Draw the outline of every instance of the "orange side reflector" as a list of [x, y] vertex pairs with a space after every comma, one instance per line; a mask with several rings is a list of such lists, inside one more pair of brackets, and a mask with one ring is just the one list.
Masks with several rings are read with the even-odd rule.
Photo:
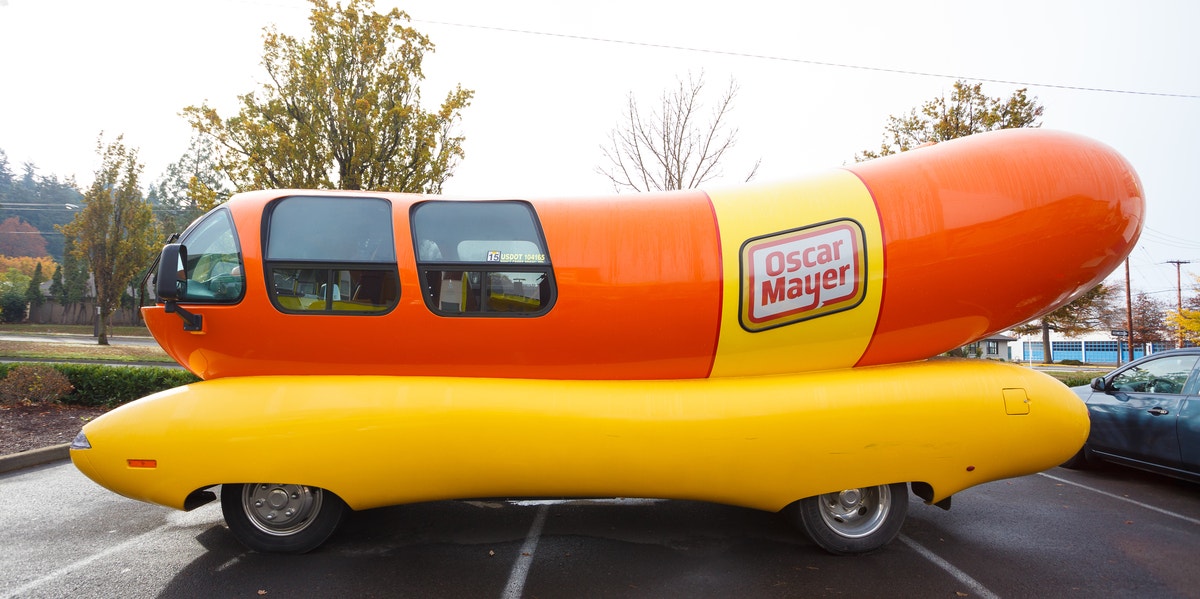
[[128, 467], [133, 468], [147, 468], [152, 469], [157, 467], [157, 461], [152, 459], [128, 459], [127, 462]]

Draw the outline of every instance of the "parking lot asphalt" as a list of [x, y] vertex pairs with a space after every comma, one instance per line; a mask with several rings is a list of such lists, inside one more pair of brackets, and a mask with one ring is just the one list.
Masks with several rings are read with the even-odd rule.
[[620, 499], [540, 501], [494, 500], [432, 502], [353, 513], [339, 532], [317, 551], [296, 557], [248, 552], [230, 536], [215, 502], [187, 514], [122, 498], [97, 487], [64, 461], [0, 475], [0, 597], [209, 596], [566, 597], [809, 597], [834, 596], [946, 597], [1195, 597], [1200, 581], [1194, 562], [1200, 551], [1200, 486], [1115, 467], [1079, 472], [1061, 469], [982, 485], [957, 494], [950, 512], [915, 502], [898, 539], [877, 553], [855, 557], [828, 556], [777, 514], [700, 502]]
[[[37, 343], [62, 343], [85, 344], [96, 344], [96, 337], [89, 335], [67, 334], [0, 334], [0, 341], [26, 342]], [[151, 347], [155, 347], [159, 344], [150, 336], [111, 336], [107, 337], [109, 344]]]

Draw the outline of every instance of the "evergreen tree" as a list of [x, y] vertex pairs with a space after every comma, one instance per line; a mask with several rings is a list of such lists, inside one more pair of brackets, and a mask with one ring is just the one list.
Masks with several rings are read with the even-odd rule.
[[[33, 230], [44, 236], [44, 249], [40, 255], [49, 255], [58, 263], [63, 258], [63, 239], [55, 233], [56, 226], [69, 223], [83, 202], [82, 197], [71, 178], [61, 182], [55, 175], [44, 176], [38, 175], [36, 166], [31, 163], [23, 164], [23, 175], [17, 176], [11, 172], [6, 155], [0, 149], [0, 222], [18, 217]], [[35, 237], [29, 234], [21, 234], [20, 237]], [[28, 203], [32, 206], [20, 206]]]
[[8, 203], [13, 184], [13, 174], [10, 169], [7, 154], [0, 148], [0, 201]]
[[158, 183], [150, 187], [147, 199], [156, 209], [160, 229], [166, 234], [181, 233], [185, 227], [201, 215], [230, 197], [231, 191], [217, 161], [218, 149], [211, 138], [200, 135], [194, 135], [186, 152], [175, 162], [169, 165]]
[[63, 311], [63, 318], [65, 318], [66, 310], [66, 291], [63, 278], [63, 269], [62, 264], [56, 264], [54, 272], [51, 279], [51, 284], [49, 288], [50, 297], [59, 304]]
[[44, 277], [41, 263], [37, 263], [25, 295], [25, 299], [29, 305], [29, 314], [31, 318], [36, 314], [40, 315], [39, 309], [45, 302], [45, 297], [42, 292], [40, 287], [44, 281]]
[[62, 303], [64, 307], [64, 322], [67, 322], [67, 307], [74, 308], [76, 313], [83, 308], [83, 303], [89, 296], [88, 292], [89, 274], [86, 262], [78, 258], [76, 253], [73, 249], [74, 243], [72, 239], [70, 245], [65, 245], [66, 249], [64, 255], [63, 268], [65, 272], [64, 277], [64, 295]]

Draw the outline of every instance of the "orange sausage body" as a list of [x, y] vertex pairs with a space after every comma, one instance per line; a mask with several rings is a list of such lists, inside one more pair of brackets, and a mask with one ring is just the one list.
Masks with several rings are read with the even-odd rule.
[[[237, 195], [225, 205], [235, 223], [246, 278], [244, 299], [233, 305], [181, 304], [205, 318], [201, 334], [183, 331], [179, 318], [158, 305], [142, 309], [152, 333], [172, 357], [205, 379], [251, 375], [364, 374], [563, 379], [677, 379], [774, 374], [912, 361], [936, 355], [1054, 310], [1103, 280], [1132, 251], [1144, 218], [1144, 199], [1135, 171], [1115, 150], [1080, 136], [1038, 130], [1012, 130], [974, 136], [852, 166], [789, 183], [706, 192], [696, 191], [617, 197], [530, 200], [542, 227], [557, 286], [555, 302], [546, 314], [530, 318], [449, 318], [432, 313], [423, 299], [409, 220], [411, 206], [431, 197], [369, 192], [265, 191]], [[273, 199], [298, 194], [384, 197], [391, 203], [400, 291], [399, 304], [384, 316], [282, 314], [268, 299], [262, 248], [263, 211]], [[814, 295], [837, 296], [836, 284], [859, 290], [853, 301], [807, 314], [793, 310], [787, 322], [755, 318], [752, 302], [804, 291], [805, 280]], [[747, 261], [757, 241], [777, 238], [790, 252], [798, 270], [771, 283]], [[822, 244], [835, 230], [852, 232], [860, 247]], [[816, 264], [816, 255], [836, 256], [839, 271]], [[802, 271], [806, 255], [813, 271]]]
[[970, 343], [1056, 309], [1105, 279], [1132, 250], [1140, 233], [1145, 211], [1142, 186], [1132, 166], [1111, 148], [1075, 135], [1036, 130], [1008, 130], [968, 138], [849, 167], [873, 193], [883, 226], [887, 273], [883, 305], [871, 344], [857, 365], [884, 364], [930, 356]]

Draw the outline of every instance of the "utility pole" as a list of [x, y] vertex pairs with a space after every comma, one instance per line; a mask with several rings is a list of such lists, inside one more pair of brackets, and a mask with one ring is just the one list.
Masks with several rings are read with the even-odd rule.
[[1129, 259], [1127, 257], [1125, 263], [1126, 293], [1127, 311], [1128, 341], [1128, 359], [1131, 363], [1134, 359], [1134, 349], [1133, 344], [1134, 340], [1133, 329], [1133, 316], [1131, 300], [1130, 269]]
[[[1167, 263], [1176, 265], [1177, 275], [1177, 312], [1182, 319], [1182, 304], [1180, 267], [1184, 264], [1190, 264], [1190, 261], [1178, 260], [1167, 261]], [[1177, 348], [1181, 348], [1184, 346], [1183, 333], [1183, 328], [1178, 328]]]

